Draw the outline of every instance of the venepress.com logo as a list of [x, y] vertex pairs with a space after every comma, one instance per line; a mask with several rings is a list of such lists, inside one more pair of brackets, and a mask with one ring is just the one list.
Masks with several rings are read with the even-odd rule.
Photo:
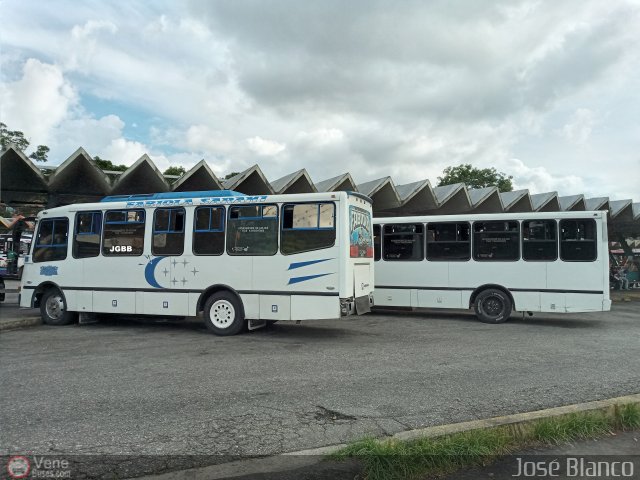
[[7, 472], [10, 478], [15, 479], [22, 479], [27, 478], [31, 470], [31, 466], [29, 461], [27, 457], [23, 456], [13, 456], [9, 458], [6, 467]]

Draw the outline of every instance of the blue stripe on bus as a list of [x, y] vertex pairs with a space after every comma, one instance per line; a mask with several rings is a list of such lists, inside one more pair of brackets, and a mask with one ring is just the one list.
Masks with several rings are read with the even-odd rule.
[[323, 262], [328, 261], [333, 259], [331, 258], [326, 258], [328, 259], [323, 259], [315, 260], [300, 262], [291, 263], [289, 266], [288, 270], [291, 270]]
[[308, 275], [310, 276], [294, 277], [290, 278], [288, 283], [289, 285], [299, 283], [317, 278], [333, 274], [334, 273], [323, 273], [325, 274]]

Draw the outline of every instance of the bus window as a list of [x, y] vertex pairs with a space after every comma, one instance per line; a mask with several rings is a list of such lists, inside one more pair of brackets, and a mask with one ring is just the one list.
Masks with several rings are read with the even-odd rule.
[[33, 252], [33, 262], [39, 262], [59, 261], [66, 259], [67, 255], [68, 222], [68, 218], [57, 218], [55, 219], [46, 219], [40, 221]]
[[120, 256], [124, 255], [133, 256], [142, 256], [144, 245], [145, 219], [145, 211], [140, 209], [135, 210], [125, 210], [107, 211], [105, 215], [105, 220], [103, 232], [102, 253], [106, 256]]
[[100, 250], [100, 238], [102, 219], [102, 212], [80, 212], [76, 215], [75, 232], [73, 240], [72, 253], [74, 258], [86, 258], [99, 256]]
[[152, 254], [165, 256], [176, 255], [182, 255], [184, 251], [185, 223], [185, 210], [182, 208], [157, 208], [154, 213], [154, 223], [152, 243]]
[[530, 221], [523, 221], [522, 226], [522, 258], [526, 261], [553, 261], [557, 259], [558, 252], [557, 249], [557, 232], [555, 220], [532, 220]]
[[229, 216], [227, 228], [227, 252], [231, 255], [273, 255], [277, 253], [278, 245], [277, 205], [252, 205], [250, 206], [234, 206], [229, 208]]
[[597, 257], [596, 234], [596, 222], [592, 219], [582, 219], [578, 220], [560, 220], [561, 239], [560, 246], [560, 256], [563, 261], [594, 261]]
[[197, 255], [221, 255], [224, 251], [224, 207], [198, 207], [195, 211], [193, 242], [193, 253]]
[[281, 253], [286, 255], [332, 247], [335, 243], [335, 205], [331, 203], [307, 203], [305, 204], [283, 205], [282, 212]]
[[424, 226], [421, 224], [393, 224], [384, 226], [384, 234], [383, 238], [384, 250], [384, 259], [388, 261], [420, 261], [424, 259], [424, 245], [423, 236]]
[[469, 260], [471, 255], [470, 226], [468, 222], [461, 223], [451, 222], [443, 223], [429, 223], [427, 226], [427, 259], [430, 261], [464, 261]]
[[381, 258], [381, 229], [380, 225], [374, 225], [373, 227], [374, 243], [374, 261], [379, 261]]
[[519, 223], [516, 221], [491, 221], [487, 222], [474, 222], [474, 238], [473, 255], [475, 260], [482, 261], [515, 261], [519, 259]]

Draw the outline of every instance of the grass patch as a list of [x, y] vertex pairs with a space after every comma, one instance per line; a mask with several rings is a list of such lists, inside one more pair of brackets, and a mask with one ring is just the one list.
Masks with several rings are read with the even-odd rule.
[[632, 430], [640, 428], [640, 405], [630, 404], [615, 408], [613, 416], [600, 411], [576, 413], [531, 422], [516, 428], [505, 426], [465, 432], [434, 438], [426, 438], [408, 441], [400, 441], [391, 439], [381, 440], [367, 438], [354, 442], [329, 457], [335, 460], [354, 458], [362, 462], [366, 480], [417, 478], [428, 474], [435, 475], [446, 473], [462, 468], [488, 464], [496, 457], [532, 446], [555, 444], [579, 439], [592, 438], [605, 435], [617, 430]]
[[587, 413], [575, 413], [560, 417], [540, 420], [534, 424], [529, 438], [535, 442], [549, 444], [556, 444], [573, 440], [591, 438], [604, 435], [612, 432], [614, 427], [612, 424], [611, 419], [601, 412], [591, 412]]
[[622, 430], [635, 430], [640, 429], [640, 404], [628, 404], [618, 408], [616, 412], [616, 419], [618, 420], [617, 429]]

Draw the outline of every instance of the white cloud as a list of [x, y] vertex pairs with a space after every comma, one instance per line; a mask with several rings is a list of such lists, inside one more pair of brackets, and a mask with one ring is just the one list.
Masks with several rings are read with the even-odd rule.
[[256, 136], [251, 138], [246, 139], [246, 141], [250, 150], [260, 156], [274, 156], [282, 152], [286, 149], [286, 144], [280, 143], [273, 140], [265, 139], [259, 136]]
[[578, 144], [583, 144], [587, 142], [590, 136], [596, 121], [596, 117], [594, 112], [585, 108], [581, 108], [575, 111], [570, 121], [562, 127], [561, 133], [568, 141]]
[[511, 159], [508, 163], [508, 172], [514, 176], [513, 180], [514, 190], [529, 189], [530, 193], [541, 193], [555, 191], [561, 196], [585, 192], [585, 184], [581, 177], [577, 175], [567, 175], [559, 176], [551, 174], [545, 167], [529, 167], [518, 159]]
[[231, 151], [233, 147], [233, 142], [220, 131], [216, 131], [206, 125], [193, 125], [188, 128], [186, 132], [186, 146], [192, 151], [205, 152], [212, 156], [227, 153]]
[[10, 128], [23, 131], [31, 141], [33, 145], [47, 144], [52, 141], [50, 130], [69, 116], [69, 110], [77, 104], [78, 98], [76, 91], [64, 77], [60, 68], [54, 65], [44, 63], [36, 59], [30, 58], [24, 64], [21, 79], [0, 85], [0, 94], [1, 116], [3, 120]]
[[116, 25], [110, 21], [98, 20], [89, 20], [82, 26], [76, 25], [71, 29], [71, 34], [74, 39], [85, 40], [91, 35], [102, 30], [104, 30], [112, 34], [117, 33], [118, 29]]

